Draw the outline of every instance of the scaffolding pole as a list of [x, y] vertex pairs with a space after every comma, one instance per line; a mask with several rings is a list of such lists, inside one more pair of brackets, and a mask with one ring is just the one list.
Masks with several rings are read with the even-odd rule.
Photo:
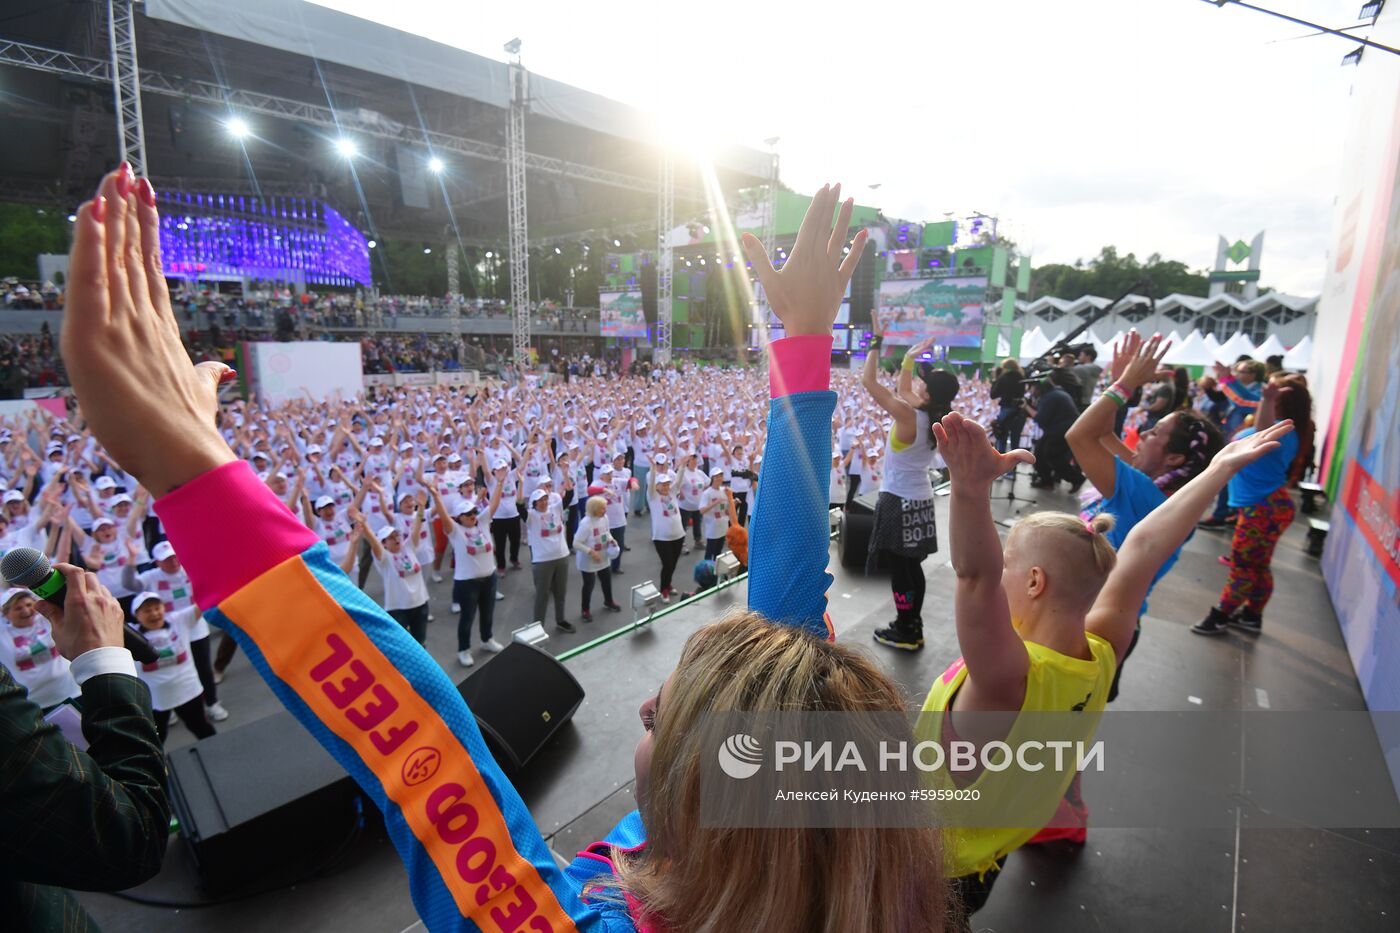
[[653, 351], [653, 362], [667, 365], [671, 360], [672, 349], [673, 287], [674, 257], [669, 235], [673, 225], [674, 197], [674, 159], [670, 146], [663, 146], [660, 164], [660, 177], [658, 203], [657, 242], [657, 319]]
[[[776, 255], [776, 228], [779, 167], [779, 155], [772, 152], [767, 190], [767, 202], [764, 215], [761, 239], [765, 250], [772, 261]], [[761, 282], [755, 279], [755, 304], [752, 324], [757, 348], [760, 352], [758, 365], [765, 366], [767, 359], [766, 348], [769, 342], [769, 328], [770, 310], [766, 295]]]
[[118, 135], [122, 159], [130, 163], [137, 178], [148, 175], [141, 103], [141, 89], [134, 24], [134, 0], [107, 0], [108, 35], [110, 48], [110, 60]]
[[510, 275], [510, 292], [513, 315], [513, 354], [516, 364], [523, 367], [527, 364], [530, 339], [530, 324], [528, 264], [529, 260], [528, 245], [526, 188], [525, 117], [528, 104], [526, 83], [528, 74], [518, 60], [510, 64], [511, 97], [508, 132], [508, 227]]

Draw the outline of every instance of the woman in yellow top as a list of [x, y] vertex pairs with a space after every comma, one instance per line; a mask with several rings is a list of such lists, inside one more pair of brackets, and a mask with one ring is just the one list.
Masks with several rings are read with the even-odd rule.
[[[1190, 533], [1197, 518], [1237, 471], [1275, 449], [1293, 426], [1287, 421], [1227, 446], [1202, 473], [1138, 523], [1117, 555], [1103, 534], [1112, 527], [1112, 518], [1102, 513], [1087, 521], [1065, 513], [1036, 513], [1020, 521], [1007, 537], [1004, 554], [989, 507], [991, 482], [1020, 462], [1034, 462], [1028, 450], [997, 453], [984, 428], [954, 412], [932, 427], [952, 479], [950, 514], [953, 568], [957, 577], [955, 615], [961, 656], [934, 684], [925, 701], [918, 735], [946, 742], [953, 737], [978, 746], [1004, 741], [1014, 749], [1041, 724], [1025, 713], [1077, 713], [1072, 717], [1055, 717], [1055, 739], [1088, 742], [1095, 733], [1115, 671], [1131, 642], [1142, 602], [1160, 566]], [[1076, 771], [1068, 769], [973, 771], [962, 785], [1001, 805], [1014, 798], [1027, 817], [1021, 827], [948, 827], [944, 837], [948, 869], [966, 917], [984, 904], [1005, 858], [1049, 822]], [[1016, 713], [1014, 718], [969, 715], [980, 712]]]

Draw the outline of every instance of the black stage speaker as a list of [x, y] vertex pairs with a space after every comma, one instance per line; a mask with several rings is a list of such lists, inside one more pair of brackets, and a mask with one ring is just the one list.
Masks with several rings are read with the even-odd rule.
[[585, 695], [577, 680], [551, 655], [536, 647], [513, 641], [501, 653], [459, 684], [458, 688], [495, 753], [520, 769], [571, 719]]
[[208, 738], [167, 754], [172, 804], [197, 865], [206, 893], [224, 893], [256, 878], [297, 871], [346, 839], [357, 817], [356, 804], [358, 789], [351, 778], [289, 713], [281, 712]]
[[[877, 490], [855, 496], [843, 514], [839, 528], [838, 553], [841, 565], [846, 568], [863, 570], [866, 566], [871, 537], [874, 527], [874, 516], [879, 494]], [[882, 555], [877, 555], [875, 570], [887, 569]]]

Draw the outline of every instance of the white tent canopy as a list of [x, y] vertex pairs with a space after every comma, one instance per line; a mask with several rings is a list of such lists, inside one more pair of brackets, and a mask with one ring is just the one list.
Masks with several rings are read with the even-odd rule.
[[1021, 361], [1028, 361], [1038, 357], [1051, 347], [1051, 342], [1044, 334], [1040, 327], [1036, 327], [1022, 336], [1020, 353], [1019, 357]]
[[1287, 369], [1296, 370], [1306, 370], [1310, 365], [1313, 352], [1313, 341], [1311, 335], [1305, 335], [1301, 341], [1285, 354], [1284, 364]]
[[1235, 332], [1220, 348], [1218, 352], [1221, 362], [1232, 365], [1238, 357], [1243, 356], [1255, 357], [1255, 345], [1241, 332]]
[[1173, 345], [1168, 351], [1164, 359], [1165, 363], [1178, 366], [1208, 366], [1215, 362], [1215, 357], [1198, 331], [1194, 331], [1179, 345]]
[[1172, 330], [1165, 339], [1166, 341], [1171, 343], [1172, 346], [1179, 346], [1184, 342], [1185, 338], [1176, 330]]
[[1276, 334], [1271, 334], [1255, 349], [1255, 355], [1256, 359], [1265, 360], [1270, 356], [1278, 355], [1283, 356], [1287, 354], [1287, 349], [1279, 339]]
[[[1212, 334], [1204, 335], [1203, 340], [1208, 349], [1214, 354], [1218, 355], [1221, 347], [1221, 342]], [[1192, 333], [1199, 333], [1199, 329]]]

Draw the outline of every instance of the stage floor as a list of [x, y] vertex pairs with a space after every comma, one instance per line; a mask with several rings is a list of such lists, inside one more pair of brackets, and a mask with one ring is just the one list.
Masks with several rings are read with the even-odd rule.
[[[1068, 931], [1131, 929], [1149, 931], [1319, 930], [1391, 931], [1400, 920], [1400, 830], [1091, 830], [1086, 846], [1059, 844], [1024, 849], [1012, 855], [987, 907], [975, 917], [974, 929]], [[1205, 639], [1187, 631], [1210, 608], [1226, 575], [1216, 558], [1229, 550], [1225, 534], [1199, 531], [1154, 594], [1140, 643], [1129, 662], [1115, 710], [1365, 709], [1316, 561], [1304, 554], [1305, 523], [1295, 523], [1278, 548], [1274, 564], [1277, 588], [1262, 635]], [[642, 731], [636, 710], [670, 672], [689, 633], [745, 600], [742, 582], [566, 661], [588, 694], [572, 723], [531, 765], [519, 788], [558, 857], [567, 860], [632, 809], [632, 750]], [[158, 929], [217, 933], [263, 929], [398, 933], [418, 926], [401, 866], [381, 828], [364, 834], [325, 875], [288, 889], [197, 910], [144, 906], [101, 893], [78, 896], [107, 933]], [[886, 579], [847, 573], [832, 559], [831, 615], [840, 639], [867, 648], [903, 686], [912, 704], [921, 702], [929, 684], [958, 654], [951, 613], [954, 584], [945, 549], [926, 561], [925, 650], [912, 656], [874, 644], [870, 633], [893, 616]], [[219, 689], [233, 716], [222, 727], [235, 727], [281, 708], [241, 657]], [[199, 900], [188, 852], [177, 837], [161, 875], [136, 893], [159, 901]], [[465, 673], [455, 663], [455, 623], [449, 620], [446, 583], [431, 586], [438, 621], [429, 627], [429, 650], [452, 676]], [[528, 572], [507, 574], [497, 619], [498, 638], [528, 621], [530, 584]], [[654, 578], [657, 563], [642, 519], [634, 519], [628, 533], [638, 544], [625, 556], [624, 586]], [[631, 612], [604, 615], [572, 636], [552, 635], [547, 647], [558, 654], [631, 621]], [[1018, 481], [1016, 490], [1062, 511], [1076, 507], [1067, 493], [1037, 493]], [[994, 515], [1013, 518], [1022, 505], [995, 499]], [[678, 580], [687, 586], [697, 554], [684, 558]], [[577, 580], [571, 580], [570, 618], [577, 621]], [[187, 731], [175, 729], [171, 746], [189, 742]], [[947, 530], [946, 500], [940, 500], [940, 529]]]

